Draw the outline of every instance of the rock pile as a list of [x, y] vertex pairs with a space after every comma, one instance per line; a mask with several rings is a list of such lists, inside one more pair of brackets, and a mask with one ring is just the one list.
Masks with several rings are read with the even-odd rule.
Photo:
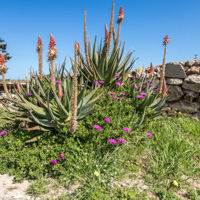
[[[187, 113], [200, 117], [200, 59], [198, 60], [192, 60], [185, 62], [171, 62], [166, 64], [166, 68], [165, 75], [166, 81], [168, 88], [169, 99], [166, 105], [167, 106], [171, 107], [173, 112], [176, 109], [181, 112]], [[159, 86], [160, 76], [161, 78], [162, 65], [159, 65], [154, 67], [154, 79], [153, 84], [157, 87]], [[148, 72], [150, 68], [148, 68], [144, 70], [146, 74]], [[131, 73], [134, 74], [134, 71]]]

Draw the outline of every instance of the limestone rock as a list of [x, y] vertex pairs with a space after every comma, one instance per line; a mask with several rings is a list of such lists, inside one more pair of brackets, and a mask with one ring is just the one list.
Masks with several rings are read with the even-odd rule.
[[169, 106], [173, 109], [173, 110], [178, 109], [178, 111], [185, 113], [195, 113], [199, 112], [200, 107], [200, 103], [197, 102], [189, 103], [184, 100], [180, 100], [180, 101], [173, 102], [169, 102], [168, 105]]
[[186, 73], [187, 75], [194, 74], [199, 74], [199, 68], [196, 66], [192, 66], [192, 67], [188, 69]]
[[191, 61], [187, 61], [185, 64], [186, 66], [191, 67], [195, 64], [195, 60], [189, 60]]
[[152, 83], [156, 89], [159, 85], [160, 79], [155, 76], [154, 77], [154, 78], [152, 82]]
[[193, 91], [189, 90], [183, 90], [184, 95], [185, 94], [184, 98], [186, 102], [187, 100], [188, 103], [192, 103], [193, 102], [198, 98], [199, 94]]
[[166, 78], [166, 83], [172, 85], [182, 85], [183, 81], [183, 79], [173, 78]]
[[190, 75], [183, 81], [189, 83], [200, 84], [200, 75], [194, 74], [192, 75]]
[[168, 87], [168, 91], [169, 97], [168, 101], [173, 101], [180, 100], [184, 95], [184, 94], [180, 86], [174, 85], [172, 87], [172, 85]]
[[185, 73], [188, 69], [190, 68], [188, 66], [184, 66]]
[[166, 66], [165, 77], [174, 78], [186, 78], [186, 76], [184, 68], [180, 63], [170, 62], [172, 63], [167, 63]]
[[195, 64], [196, 66], [200, 66], [200, 59], [196, 59], [198, 60], [195, 60]]
[[184, 80], [182, 87], [182, 88], [196, 92], [200, 93], [200, 84], [190, 83], [189, 83], [185, 81]]

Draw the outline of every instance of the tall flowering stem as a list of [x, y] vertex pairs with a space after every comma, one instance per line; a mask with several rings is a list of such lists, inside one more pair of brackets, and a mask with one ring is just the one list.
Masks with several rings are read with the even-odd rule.
[[55, 81], [54, 66], [54, 60], [57, 56], [57, 50], [55, 46], [56, 44], [54, 39], [51, 33], [50, 35], [50, 41], [49, 45], [48, 58], [49, 62], [50, 60], [51, 70], [51, 85], [53, 90], [55, 91], [56, 87], [55, 86]]
[[5, 65], [5, 61], [6, 62], [2, 53], [1, 52], [0, 61], [0, 75], [2, 75], [2, 78], [4, 90], [8, 98], [9, 96], [10, 98], [10, 94], [9, 94], [5, 79], [5, 74], [7, 71], [7, 66]]
[[154, 75], [154, 71], [153, 64], [151, 61], [150, 69], [148, 73], [149, 73], [149, 78], [151, 81]]
[[109, 55], [111, 44], [112, 35], [113, 29], [114, 14], [114, 0], [113, 0], [112, 7], [111, 16], [110, 23], [109, 32], [109, 36], [107, 48], [107, 55]]
[[58, 86], [58, 97], [61, 102], [62, 96], [62, 88], [60, 84]]
[[38, 39], [37, 48], [36, 49], [38, 53], [39, 61], [39, 78], [42, 82], [43, 70], [43, 56], [42, 52], [43, 50], [43, 46], [42, 41], [40, 36], [39, 34]]
[[167, 96], [167, 87], [166, 82], [164, 77], [163, 82], [163, 87], [162, 94], [163, 92], [163, 97]]
[[86, 8], [85, 6], [84, 19], [84, 40], [85, 52], [86, 60], [89, 67], [90, 65], [89, 55], [88, 48], [87, 33], [86, 18]]
[[29, 73], [27, 71], [26, 78], [26, 82], [27, 92], [29, 95], [29, 81], [28, 76], [29, 78]]
[[105, 38], [104, 42], [108, 45], [109, 37], [109, 33], [107, 24], [105, 24], [105, 36], [104, 40]]
[[117, 49], [119, 41], [120, 34], [121, 28], [121, 23], [124, 19], [124, 14], [123, 7], [120, 7], [120, 11], [119, 11], [117, 23], [118, 23], [118, 29], [117, 38], [115, 44], [115, 48]]
[[116, 41], [116, 35], [114, 25], [113, 26], [113, 35], [114, 45]]
[[77, 85], [77, 57], [80, 52], [79, 51], [79, 45], [76, 41], [74, 45], [75, 47], [75, 60], [74, 58], [75, 62], [73, 68], [73, 74], [74, 72], [73, 79], [73, 87], [71, 103], [71, 118], [70, 127], [69, 131], [72, 133], [74, 133], [76, 131], [77, 127], [77, 94], [78, 90]]
[[165, 47], [163, 60], [162, 71], [160, 82], [159, 91], [159, 93], [162, 93], [163, 89], [163, 86], [165, 74], [165, 67], [166, 69], [165, 63], [166, 57], [167, 45], [169, 42], [169, 38], [167, 34], [164, 39], [163, 44]]

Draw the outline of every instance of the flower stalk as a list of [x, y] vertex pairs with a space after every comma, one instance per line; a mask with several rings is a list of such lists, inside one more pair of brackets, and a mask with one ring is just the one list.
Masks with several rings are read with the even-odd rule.
[[29, 78], [29, 73], [27, 71], [26, 78], [26, 82], [27, 92], [29, 95], [29, 81], [28, 76]]
[[38, 39], [37, 48], [36, 49], [38, 53], [39, 61], [39, 77], [40, 81], [42, 81], [43, 71], [43, 56], [42, 52], [43, 50], [43, 46], [42, 41], [40, 36], [39, 34]]
[[85, 53], [86, 61], [88, 65], [89, 67], [90, 65], [89, 55], [88, 48], [87, 33], [86, 18], [86, 8], [85, 6], [84, 19], [84, 39]]
[[167, 34], [164, 39], [163, 44], [165, 46], [164, 53], [163, 61], [162, 70], [161, 79], [160, 80], [159, 93], [162, 93], [163, 89], [163, 85], [165, 76], [165, 71], [166, 67], [165, 63], [166, 57], [167, 45], [169, 42], [169, 38]]

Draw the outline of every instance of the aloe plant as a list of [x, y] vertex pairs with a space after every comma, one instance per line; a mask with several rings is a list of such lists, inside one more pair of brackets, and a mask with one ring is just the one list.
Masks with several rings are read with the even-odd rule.
[[[7, 118], [6, 112], [12, 114], [12, 116], [8, 119], [16, 122], [19, 121], [19, 122], [24, 121], [29, 123], [29, 128], [24, 128], [27, 130], [33, 130], [50, 131], [55, 130], [59, 132], [65, 126], [69, 127], [69, 123], [68, 123], [71, 119], [72, 82], [74, 82], [70, 76], [63, 80], [58, 88], [62, 91], [62, 96], [59, 90], [58, 93], [51, 88], [51, 81], [47, 78], [48, 86], [44, 84], [42, 84], [37, 75], [35, 75], [36, 79], [35, 78], [38, 90], [34, 89], [34, 85], [32, 81], [30, 84], [30, 89], [33, 95], [31, 96], [37, 99], [38, 104], [36, 105], [33, 103], [26, 97], [15, 90], [16, 96], [17, 94], [17, 99], [5, 98], [10, 102], [14, 103], [14, 105], [3, 105], [7, 108], [1, 109], [1, 115]], [[103, 93], [100, 94], [94, 98], [94, 96], [97, 90], [91, 90], [89, 94], [85, 95], [86, 86], [80, 90], [79, 90], [77, 98], [77, 121], [82, 120], [90, 114], [94, 105], [99, 101]], [[38, 91], [41, 91], [39, 96]]]

